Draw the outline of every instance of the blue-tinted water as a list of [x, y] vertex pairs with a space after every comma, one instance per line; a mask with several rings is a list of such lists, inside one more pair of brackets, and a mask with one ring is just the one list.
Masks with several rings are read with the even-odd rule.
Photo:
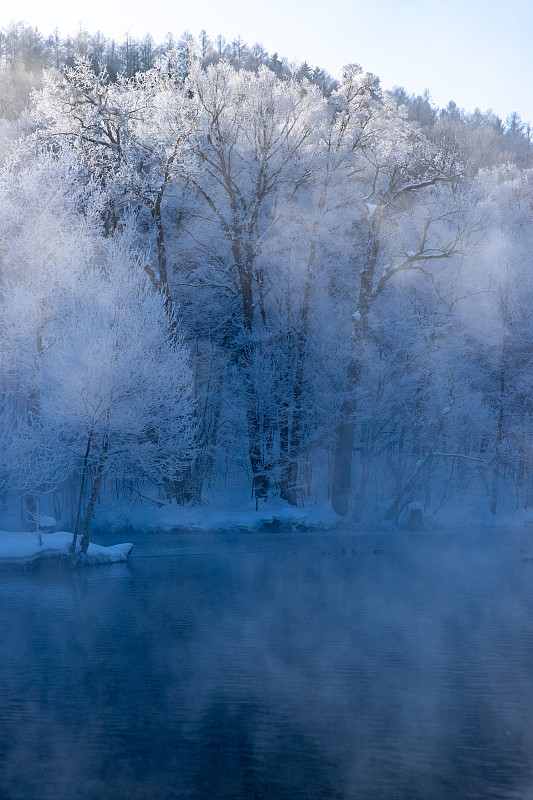
[[533, 547], [526, 534], [449, 534], [423, 535], [186, 535], [126, 536], [137, 544], [129, 564], [71, 570], [67, 568], [0, 569], [0, 800], [137, 800], [181, 798], [190, 800], [458, 800], [462, 798], [533, 798], [533, 567], [517, 549]]

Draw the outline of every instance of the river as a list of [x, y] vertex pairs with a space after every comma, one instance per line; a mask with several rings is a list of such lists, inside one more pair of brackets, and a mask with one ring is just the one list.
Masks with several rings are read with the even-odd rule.
[[430, 534], [169, 534], [98, 537], [99, 544], [133, 540], [136, 547], [128, 563], [72, 570], [68, 567], [0, 568], [0, 800], [401, 800], [460, 800], [464, 798], [533, 798], [533, 565], [521, 551], [532, 547], [533, 531], [445, 533]]

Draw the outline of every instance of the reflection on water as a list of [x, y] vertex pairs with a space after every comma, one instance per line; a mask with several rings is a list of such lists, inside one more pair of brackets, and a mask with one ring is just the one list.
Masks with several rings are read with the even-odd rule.
[[533, 564], [524, 563], [518, 547], [529, 547], [525, 533], [424, 536], [168, 535], [138, 537], [130, 564], [75, 570], [66, 568], [0, 569], [0, 800], [168, 800], [173, 797], [194, 800], [453, 800], [464, 798], [533, 798]]

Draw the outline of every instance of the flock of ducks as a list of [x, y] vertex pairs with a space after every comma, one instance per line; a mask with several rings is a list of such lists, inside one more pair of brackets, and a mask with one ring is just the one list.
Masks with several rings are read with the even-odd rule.
[[[352, 555], [356, 555], [358, 551], [354, 548], [351, 548], [351, 551], [349, 551], [344, 548], [341, 549], [341, 554], [344, 555], [348, 554], [348, 553]], [[381, 554], [386, 552], [386, 550], [378, 548], [371, 551], [375, 554]], [[324, 549], [321, 554], [321, 555], [326, 557], [330, 555], [329, 551]]]

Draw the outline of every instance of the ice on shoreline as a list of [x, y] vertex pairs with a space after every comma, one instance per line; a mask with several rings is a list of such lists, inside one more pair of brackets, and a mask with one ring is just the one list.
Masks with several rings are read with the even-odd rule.
[[[38, 532], [18, 532], [0, 531], [0, 563], [31, 563], [41, 559], [56, 558], [65, 558], [69, 556], [72, 537], [72, 532], [64, 531], [52, 533], [40, 533], [41, 545]], [[90, 542], [86, 558], [84, 562], [88, 564], [106, 564], [126, 561], [133, 548], [130, 542], [104, 547]], [[78, 543], [78, 553], [80, 548]]]

